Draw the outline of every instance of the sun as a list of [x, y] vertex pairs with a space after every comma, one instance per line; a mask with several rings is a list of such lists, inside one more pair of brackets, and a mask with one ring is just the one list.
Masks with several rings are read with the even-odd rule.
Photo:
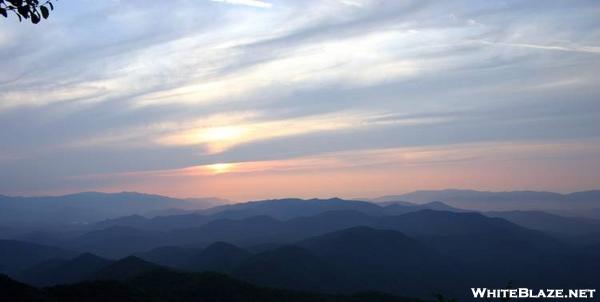
[[215, 164], [207, 165], [206, 167], [214, 174], [220, 174], [230, 172], [232, 171], [235, 164], [231, 163], [217, 163]]

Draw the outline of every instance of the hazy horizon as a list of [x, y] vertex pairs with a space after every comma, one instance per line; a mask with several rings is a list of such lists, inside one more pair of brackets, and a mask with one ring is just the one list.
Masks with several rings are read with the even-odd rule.
[[432, 192], [455, 191], [469, 191], [485, 193], [505, 193], [524, 192], [555, 193], [565, 195], [583, 192], [593, 192], [600, 191], [600, 189], [591, 188], [587, 190], [575, 191], [563, 191], [529, 190], [525, 189], [496, 191], [492, 190], [478, 190], [466, 188], [446, 188], [434, 190], [425, 189], [410, 191], [399, 191], [394, 193], [370, 196], [298, 196], [268, 196], [246, 199], [232, 199], [219, 196], [184, 196], [166, 195], [157, 193], [137, 191], [77, 191], [58, 194], [43, 195], [10, 195], [0, 194], [0, 196], [15, 197], [22, 197], [26, 198], [33, 197], [60, 197], [64, 196], [90, 193], [111, 194], [130, 193], [156, 195], [180, 199], [219, 199], [223, 201], [229, 201], [235, 203], [240, 203], [254, 201], [286, 199], [304, 199], [302, 200], [318, 199], [322, 200], [339, 198], [339, 199], [363, 201], [371, 201], [378, 198], [397, 196], [419, 192]]
[[523, 190], [570, 192], [600, 187], [600, 89], [597, 73], [600, 68], [600, 30], [597, 24], [600, 3], [592, 1], [567, 1], [520, 2], [327, 0], [323, 1], [185, 1], [156, 2], [134, 1], [61, 1], [50, 18], [38, 25], [19, 23], [16, 18], [7, 18], [0, 29], [0, 57], [4, 59], [0, 77], [0, 195], [55, 195], [85, 191], [138, 191], [178, 197], [213, 196], [236, 200], [288, 197], [338, 196], [346, 198], [387, 195], [424, 189], [465, 188], [496, 191]]

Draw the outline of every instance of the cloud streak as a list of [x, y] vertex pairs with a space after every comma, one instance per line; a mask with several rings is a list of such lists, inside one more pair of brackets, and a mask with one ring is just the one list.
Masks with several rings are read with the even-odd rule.
[[242, 5], [254, 7], [265, 8], [271, 8], [272, 6], [273, 5], [267, 2], [254, 0], [212, 0], [210, 1], [224, 3], [236, 5]]

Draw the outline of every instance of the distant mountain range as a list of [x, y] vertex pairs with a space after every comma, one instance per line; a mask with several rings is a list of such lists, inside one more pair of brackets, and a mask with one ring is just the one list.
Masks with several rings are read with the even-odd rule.
[[59, 248], [47, 246], [39, 244], [12, 240], [0, 240], [0, 273], [9, 274], [13, 274], [51, 259], [72, 257], [77, 254], [74, 252]]
[[[572, 287], [592, 288], [600, 282], [597, 272], [600, 268], [600, 219], [562, 216], [544, 211], [532, 210], [474, 211], [437, 198], [445, 194], [448, 201], [468, 205], [480, 203], [495, 205], [516, 204], [518, 199], [535, 200], [534, 196], [548, 195], [550, 204], [574, 203], [593, 212], [595, 194], [589, 192], [563, 195], [552, 193], [524, 192], [494, 193], [467, 191], [442, 191], [408, 195], [402, 200], [391, 197], [374, 202], [338, 199], [288, 199], [257, 201], [199, 209], [187, 205], [188, 201], [134, 193], [81, 195], [63, 200], [49, 200], [36, 215], [59, 215], [64, 210], [65, 219], [47, 219], [38, 224], [24, 222], [0, 229], [8, 239], [0, 240], [0, 272], [29, 285], [54, 287], [35, 289], [6, 278], [0, 278], [9, 291], [50, 301], [78, 291], [132, 300], [153, 301], [147, 294], [167, 295], [154, 301], [177, 299], [177, 290], [185, 290], [184, 300], [215, 293], [193, 281], [209, 275], [235, 288], [242, 283], [245, 288], [280, 288], [281, 293], [295, 295], [294, 290], [320, 293], [307, 295], [333, 301], [352, 301], [357, 291], [376, 291], [396, 295], [431, 299], [433, 294], [439, 292], [462, 299], [469, 298], [466, 289], [475, 286], [502, 288], [511, 280], [514, 286], [567, 288]], [[62, 224], [74, 217], [97, 217], [116, 214], [102, 209], [120, 203], [128, 214], [83, 224]], [[40, 202], [24, 199], [22, 206], [14, 200], [4, 204], [14, 215]], [[400, 301], [398, 297], [377, 294], [375, 301]], [[167, 215], [139, 215], [138, 210], [160, 212]], [[197, 274], [213, 270], [230, 276]], [[81, 196], [88, 196], [89, 203], [78, 201]], [[166, 282], [164, 292], [153, 288], [162, 288], [161, 282]], [[86, 213], [95, 209], [101, 213]]]
[[393, 195], [376, 198], [369, 200], [377, 203], [386, 202], [402, 201], [420, 204], [435, 201], [441, 201], [451, 206], [465, 209], [481, 211], [532, 210], [550, 211], [575, 216], [581, 215], [591, 217], [596, 217], [600, 218], [600, 190], [577, 192], [567, 194], [563, 194], [551, 192], [535, 191], [490, 192], [484, 191], [464, 190], [448, 189], [450, 190], [428, 191], [418, 191], [401, 195]]
[[[561, 215], [600, 218], [600, 191], [591, 191], [563, 194], [548, 192], [521, 191], [507, 192], [485, 192], [469, 190], [442, 190], [440, 191], [418, 191], [402, 195], [385, 196], [366, 201], [334, 199], [314, 199], [310, 200], [290, 199], [267, 200], [232, 204], [226, 200], [215, 198], [180, 199], [132, 192], [110, 193], [87, 192], [62, 196], [38, 197], [12, 197], [0, 195], [0, 238], [20, 233], [15, 228], [57, 227], [81, 226], [109, 219], [113, 219], [136, 214], [140, 224], [148, 217], [160, 217], [198, 213], [207, 216], [219, 213], [219, 217], [236, 219], [259, 215], [264, 215], [283, 220], [301, 216], [309, 216], [331, 210], [354, 210], [373, 215], [383, 214], [382, 207], [390, 207], [385, 211], [388, 215], [394, 208], [398, 208], [396, 214], [422, 209], [432, 209], [450, 211], [497, 211], [530, 210], [543, 211]], [[192, 216], [190, 220], [197, 223], [198, 216]], [[185, 224], [177, 227], [191, 227]]]
[[[427, 210], [403, 215], [404, 219], [386, 217], [379, 228], [357, 226], [338, 230], [280, 245], [258, 253], [224, 242], [216, 242], [204, 248], [163, 247], [115, 261], [88, 254], [74, 256], [59, 254], [57, 260], [55, 249], [41, 247], [39, 257], [47, 260], [29, 259], [29, 267], [11, 275], [32, 285], [70, 284], [84, 281], [111, 280], [126, 282], [139, 276], [163, 269], [161, 265], [177, 270], [195, 272], [218, 271], [258, 285], [307, 291], [353, 293], [359, 291], [375, 290], [398, 295], [426, 297], [437, 291], [460, 297], [466, 296], [464, 289], [475, 283], [490, 287], [501, 287], [511, 280], [517, 285], [540, 286], [547, 284], [554, 286], [591, 286], [600, 280], [596, 274], [600, 261], [599, 255], [586, 249], [576, 249], [537, 232], [524, 229], [503, 220], [470, 213], [452, 213]], [[540, 275], [553, 276], [550, 279], [539, 280]], [[29, 243], [11, 242], [23, 246]], [[20, 267], [28, 267], [25, 260]], [[0, 259], [4, 264], [9, 260]]]
[[337, 198], [329, 199], [311, 199], [307, 200], [299, 199], [279, 199], [256, 201], [219, 206], [202, 212], [208, 214], [212, 214], [219, 213], [222, 218], [242, 218], [259, 215], [264, 215], [283, 220], [304, 216], [310, 216], [328, 211], [343, 210], [352, 210], [374, 215], [384, 214], [382, 208], [375, 204], [365, 201], [345, 200]]
[[237, 220], [251, 217], [264, 216], [280, 220], [289, 220], [294, 218], [309, 217], [327, 212], [340, 211], [352, 211], [374, 216], [397, 215], [427, 209], [457, 212], [467, 212], [464, 210], [451, 207], [441, 202], [432, 202], [423, 204], [401, 203], [394, 202], [379, 204], [361, 201], [334, 199], [312, 199], [308, 200], [298, 199], [285, 199], [258, 201], [226, 205], [216, 207], [201, 211], [196, 211], [177, 215], [159, 216], [151, 218], [135, 215], [106, 220], [93, 225], [98, 228], [104, 228], [112, 226], [127, 226], [147, 230], [169, 230], [203, 226], [212, 221], [223, 219]]
[[165, 211], [173, 211], [173, 209], [202, 209], [224, 201], [215, 198], [199, 199], [179, 199], [162, 196], [130, 192], [110, 193], [86, 192], [82, 193], [60, 196], [36, 197], [12, 197], [0, 195], [0, 225], [24, 227], [28, 226], [55, 225], [69, 225], [86, 224], [117, 217], [136, 214], [147, 214], [152, 216]]
[[587, 237], [596, 236], [600, 241], [600, 220], [596, 219], [577, 217], [566, 217], [547, 213], [540, 211], [492, 211], [482, 213], [490, 217], [499, 217], [514, 223], [531, 229], [543, 231], [558, 236], [565, 239], [572, 235], [578, 241]]
[[[340, 199], [315, 199], [311, 200], [291, 199], [261, 201], [223, 206], [179, 215], [161, 216], [149, 218], [138, 215], [127, 216], [103, 221], [60, 232], [36, 232], [17, 237], [17, 239], [58, 246], [72, 250], [92, 252], [104, 257], [117, 258], [163, 246], [189, 246], [202, 247], [216, 241], [224, 241], [245, 246], [274, 243], [290, 243], [300, 239], [354, 226], [363, 225], [378, 228], [396, 229], [410, 235], [417, 231], [422, 232], [430, 228], [440, 217], [432, 217], [428, 224], [415, 226], [405, 225], [401, 228], [387, 225], [394, 219], [408, 220], [411, 214], [433, 209], [446, 215], [459, 214], [461, 224], [432, 228], [432, 232], [446, 233], [467, 222], [473, 217], [484, 217], [478, 214], [447, 205], [441, 202], [429, 202], [422, 204], [415, 204], [404, 202], [388, 202], [380, 204], [358, 201], [348, 201]], [[576, 236], [575, 240], [590, 242], [598, 241], [598, 221], [593, 219], [565, 217], [529, 211], [523, 211], [519, 213], [507, 212], [484, 212], [483, 214], [492, 217], [501, 217], [518, 225], [556, 235]], [[481, 227], [476, 225], [464, 225], [465, 230]]]

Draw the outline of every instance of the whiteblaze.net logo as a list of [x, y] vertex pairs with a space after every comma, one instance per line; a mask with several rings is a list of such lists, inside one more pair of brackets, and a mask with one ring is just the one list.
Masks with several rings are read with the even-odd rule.
[[595, 297], [596, 289], [531, 289], [527, 288], [505, 289], [475, 288], [471, 288], [472, 293], [474, 298], [479, 299], [592, 299]]

